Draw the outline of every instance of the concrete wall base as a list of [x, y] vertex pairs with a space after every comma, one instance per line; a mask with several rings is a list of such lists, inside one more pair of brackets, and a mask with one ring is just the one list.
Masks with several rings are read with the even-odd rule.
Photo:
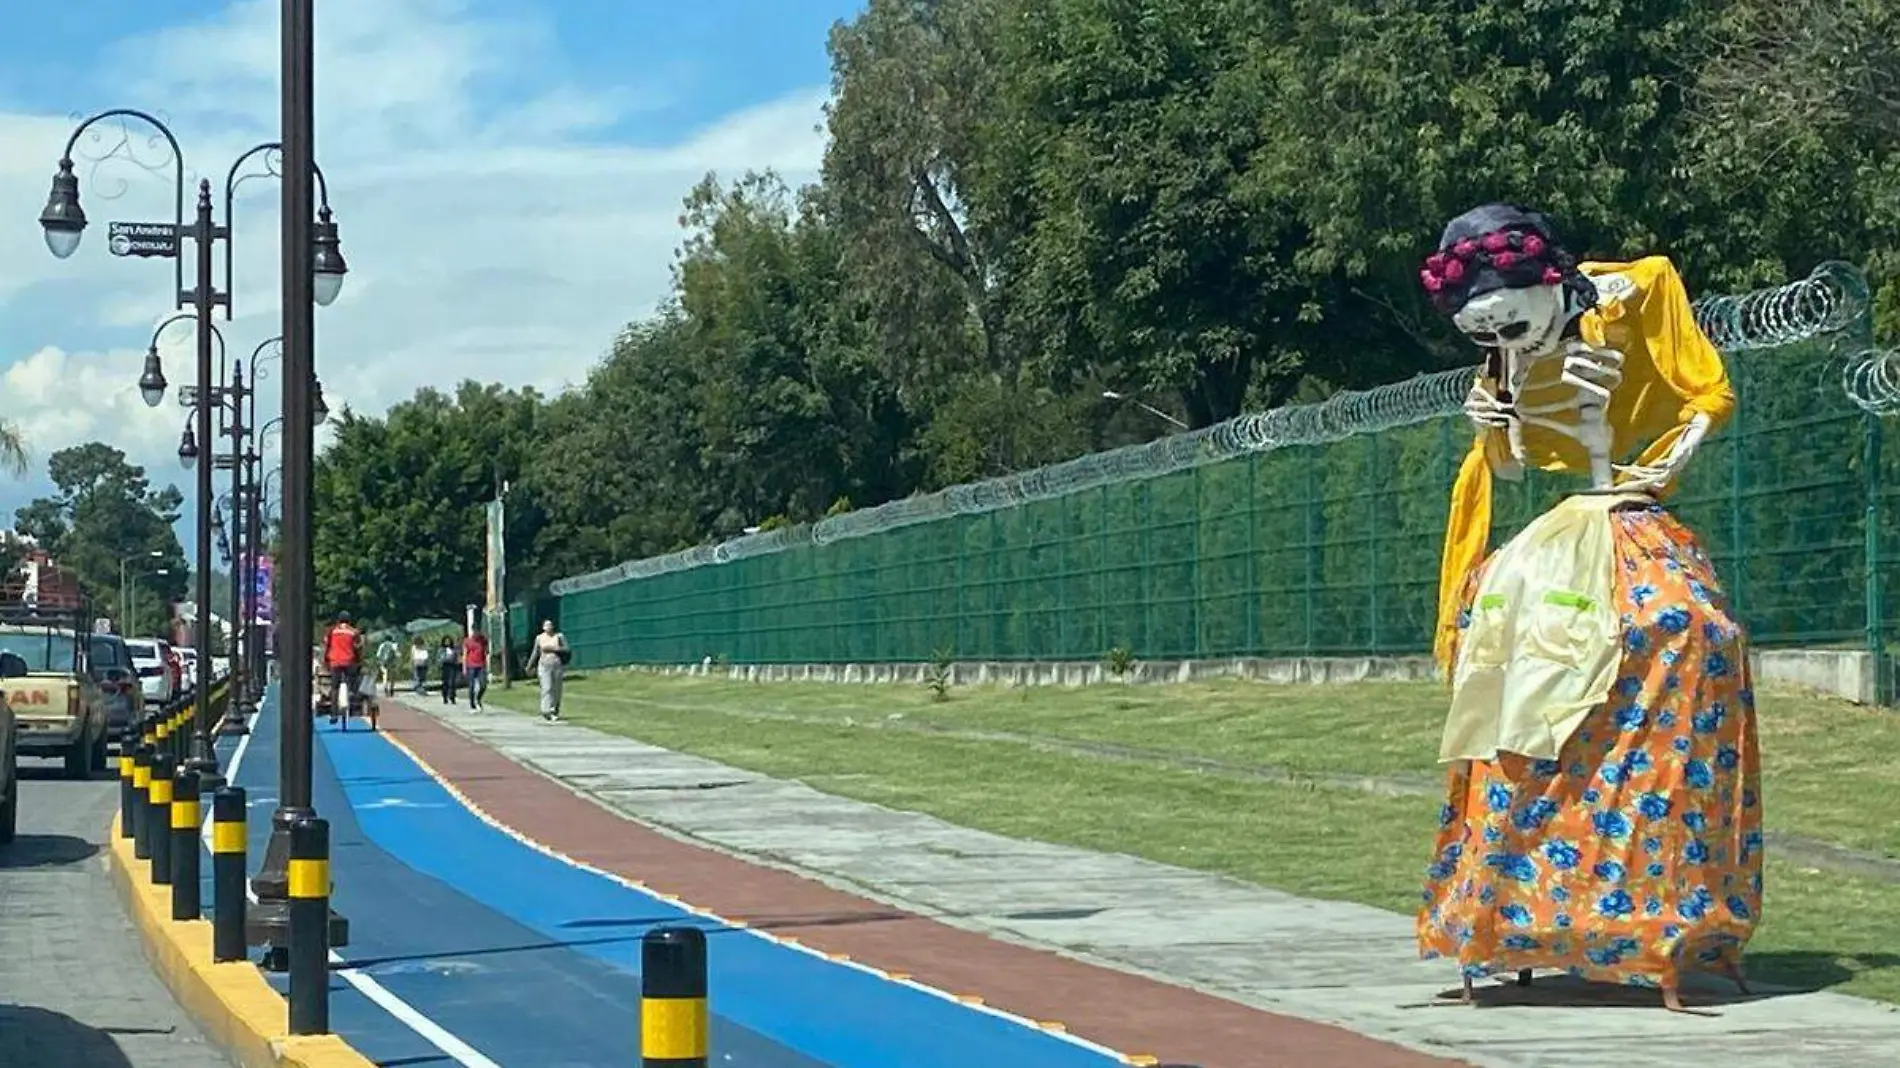
[[[1049, 661], [958, 662], [948, 667], [952, 685], [993, 684], [1012, 686], [1174, 683], [1236, 678], [1266, 682], [1311, 684], [1365, 682], [1430, 681], [1436, 676], [1429, 656], [1249, 657], [1193, 660], [1139, 661], [1124, 675], [1113, 674], [1103, 662]], [[1863, 704], [1878, 702], [1876, 659], [1866, 651], [1813, 649], [1752, 650], [1751, 661], [1756, 681], [1793, 686]], [[757, 682], [796, 681], [922, 685], [932, 676], [933, 665], [920, 663], [766, 664], [701, 664], [686, 665], [632, 665], [624, 669], [707, 676]]]

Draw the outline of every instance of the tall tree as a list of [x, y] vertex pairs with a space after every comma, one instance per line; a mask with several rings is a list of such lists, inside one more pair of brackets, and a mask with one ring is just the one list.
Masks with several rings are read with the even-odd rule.
[[18, 530], [35, 538], [62, 566], [72, 572], [95, 603], [116, 617], [122, 564], [126, 564], [127, 588], [136, 592], [136, 617], [121, 623], [125, 633], [156, 633], [170, 617], [170, 605], [187, 597], [189, 566], [173, 528], [180, 515], [182, 495], [175, 486], [153, 489], [142, 467], [129, 462], [121, 450], [96, 441], [56, 451], [48, 459], [48, 474], [56, 489], [56, 496], [36, 499], [15, 512]]

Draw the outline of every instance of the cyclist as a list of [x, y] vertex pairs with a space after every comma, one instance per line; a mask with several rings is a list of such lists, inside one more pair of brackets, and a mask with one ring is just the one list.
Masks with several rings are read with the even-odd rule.
[[356, 711], [361, 679], [362, 633], [353, 626], [349, 612], [339, 612], [335, 622], [325, 633], [322, 648], [330, 722], [334, 725], [338, 721], [340, 703], [343, 727], [347, 731], [348, 719]]

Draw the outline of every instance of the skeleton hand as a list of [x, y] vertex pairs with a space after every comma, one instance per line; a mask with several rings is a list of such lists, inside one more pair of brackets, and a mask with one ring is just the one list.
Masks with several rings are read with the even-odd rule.
[[1622, 380], [1623, 354], [1613, 349], [1597, 347], [1578, 339], [1572, 339], [1563, 345], [1563, 368], [1561, 380], [1583, 392], [1585, 402], [1607, 407], [1611, 392]]
[[1614, 470], [1625, 479], [1616, 484], [1616, 489], [1621, 490], [1655, 493], [1669, 485], [1682, 471], [1707, 433], [1710, 425], [1710, 417], [1698, 413], [1690, 421], [1665, 455], [1654, 463], [1647, 465], [1617, 465]]
[[1464, 410], [1468, 418], [1481, 429], [1506, 429], [1515, 417], [1514, 407], [1500, 402], [1480, 381], [1474, 384], [1464, 403]]

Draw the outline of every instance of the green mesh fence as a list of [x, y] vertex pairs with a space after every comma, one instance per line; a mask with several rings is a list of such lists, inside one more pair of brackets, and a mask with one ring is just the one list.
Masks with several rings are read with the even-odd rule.
[[[628, 579], [516, 606], [509, 620], [519, 649], [544, 617], [556, 619], [575, 649], [576, 666], [685, 662], [816, 663], [958, 660], [1097, 660], [1117, 646], [1145, 659], [1326, 654], [1411, 654], [1429, 651], [1449, 487], [1472, 434], [1463, 417], [1451, 415], [1317, 446], [1258, 451], [1162, 475], [1114, 482], [1047, 499]], [[1894, 489], [1898, 450], [1884, 447], [1881, 422], [1842, 389], [1842, 365], [1865, 345], [1863, 320], [1809, 341], [1729, 354], [1739, 414], [1698, 451], [1673, 505], [1701, 536], [1756, 644], [1882, 648], [1894, 583], [1880, 582], [1900, 561], [1900, 502]], [[1521, 484], [1497, 483], [1493, 532], [1500, 543], [1577, 483], [1534, 473]]]

